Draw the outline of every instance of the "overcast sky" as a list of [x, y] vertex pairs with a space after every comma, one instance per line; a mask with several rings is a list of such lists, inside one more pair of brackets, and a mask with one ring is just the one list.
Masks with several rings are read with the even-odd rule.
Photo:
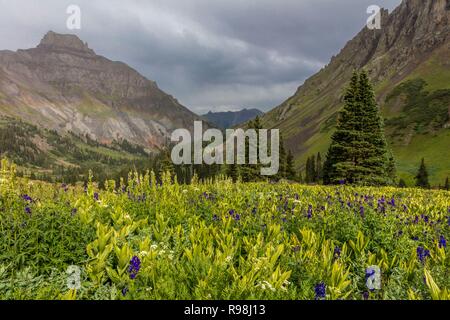
[[[266, 111], [276, 106], [294, 93], [304, 80], [318, 71], [363, 27], [369, 15], [365, 12], [368, 6], [374, 4], [393, 10], [402, 0], [144, 0], [0, 0], [0, 49], [14, 50], [35, 47], [48, 30], [63, 33], [75, 33], [99, 54], [111, 59], [125, 62], [150, 79], [155, 80], [160, 88], [176, 97], [184, 105], [198, 113], [256, 107]], [[66, 25], [67, 15], [66, 10], [71, 3], [81, 7], [81, 30], [67, 30]]]

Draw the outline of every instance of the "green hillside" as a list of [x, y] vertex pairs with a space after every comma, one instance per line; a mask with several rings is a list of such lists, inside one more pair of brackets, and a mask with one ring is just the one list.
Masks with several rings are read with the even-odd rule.
[[0, 121], [0, 155], [14, 161], [18, 166], [20, 174], [29, 176], [33, 178], [50, 181], [58, 181], [72, 183], [85, 179], [90, 168], [94, 172], [94, 176], [99, 182], [107, 178], [112, 178], [134, 167], [149, 161], [149, 156], [143, 148], [132, 144], [125, 140], [121, 141], [116, 141], [110, 145], [101, 144], [87, 136], [79, 136], [72, 133], [61, 135], [55, 131], [44, 129], [13, 118], [3, 117]]
[[[322, 69], [304, 82], [293, 96], [263, 116], [262, 121], [265, 128], [278, 128], [283, 135], [286, 145], [294, 154], [297, 167], [303, 169], [309, 156], [320, 152], [323, 159], [329, 147], [331, 136], [337, 122], [337, 115], [342, 106], [342, 95], [354, 69], [366, 69], [374, 86], [378, 104], [384, 117], [386, 137], [396, 158], [398, 174], [411, 185], [423, 157], [430, 172], [430, 182], [434, 187], [444, 183], [446, 177], [450, 175], [450, 42], [449, 21], [450, 11], [441, 3], [435, 5], [428, 0], [422, 3], [405, 1], [389, 15], [385, 10], [382, 14], [384, 26], [381, 30], [372, 31], [365, 28], [356, 36]], [[431, 18], [434, 14], [440, 18], [436, 20]], [[429, 14], [422, 14], [428, 9]]]

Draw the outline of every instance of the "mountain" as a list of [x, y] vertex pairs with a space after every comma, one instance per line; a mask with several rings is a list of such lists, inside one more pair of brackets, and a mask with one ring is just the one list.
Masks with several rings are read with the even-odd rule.
[[244, 123], [257, 117], [263, 115], [263, 112], [257, 109], [245, 109], [235, 112], [231, 111], [225, 112], [210, 112], [202, 116], [208, 121], [222, 129], [232, 128], [237, 125]]
[[264, 126], [270, 128], [280, 128], [287, 145], [294, 152], [297, 166], [303, 166], [308, 156], [320, 152], [324, 155], [328, 148], [331, 136], [337, 120], [337, 114], [342, 105], [343, 90], [349, 80], [354, 69], [366, 68], [374, 84], [378, 103], [384, 116], [387, 136], [396, 158], [399, 175], [411, 184], [419, 166], [421, 157], [425, 157], [433, 185], [443, 183], [446, 176], [450, 175], [450, 0], [405, 0], [390, 14], [385, 10], [381, 11], [382, 30], [370, 30], [366, 27], [355, 37], [349, 41], [337, 56], [332, 57], [330, 63], [300, 86], [295, 94], [279, 106], [266, 114], [262, 119]]
[[16, 51], [0, 51], [0, 115], [17, 118], [44, 128], [55, 130], [63, 134], [69, 132], [81, 135], [88, 135], [93, 139], [106, 144], [123, 139], [151, 150], [161, 147], [167, 140], [172, 130], [179, 128], [192, 128], [194, 120], [199, 118], [182, 105], [173, 97], [160, 90], [154, 81], [149, 80], [124, 63], [112, 61], [98, 55], [76, 36], [60, 34], [49, 31], [36, 48]]

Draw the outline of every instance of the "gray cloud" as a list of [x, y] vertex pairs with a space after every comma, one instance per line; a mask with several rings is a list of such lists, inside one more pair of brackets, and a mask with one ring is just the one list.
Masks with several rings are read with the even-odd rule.
[[[307, 78], [316, 72], [360, 30], [367, 19], [366, 8], [373, 3], [392, 10], [401, 0], [347, 0], [153, 0], [149, 1], [137, 0], [122, 1], [118, 0], [0, 0], [0, 49], [11, 49], [34, 47], [48, 30], [65, 33], [75, 33], [88, 43], [96, 52], [114, 60], [124, 61], [149, 78], [156, 81], [163, 90], [177, 97], [180, 102], [198, 113], [214, 110], [236, 109], [242, 107], [255, 107], [265, 110], [272, 108], [294, 93], [297, 87]], [[69, 4], [78, 4], [82, 11], [82, 29], [75, 32], [66, 29], [66, 9]]]

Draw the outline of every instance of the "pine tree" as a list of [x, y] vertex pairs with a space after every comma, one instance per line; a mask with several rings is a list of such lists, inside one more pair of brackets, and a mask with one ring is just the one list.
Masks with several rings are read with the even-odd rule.
[[428, 172], [425, 163], [425, 159], [422, 159], [421, 164], [418, 171], [416, 178], [415, 176], [416, 182], [416, 186], [418, 187], [430, 189], [430, 184], [428, 178]]
[[226, 171], [227, 176], [231, 178], [232, 179], [234, 183], [238, 180], [239, 172], [238, 167], [236, 163], [234, 163], [227, 166], [227, 173]]
[[162, 177], [164, 173], [169, 172], [172, 178], [175, 174], [175, 169], [173, 163], [171, 159], [169, 149], [168, 151], [168, 148], [163, 151], [162, 150], [161, 157], [162, 157], [160, 167], [160, 172], [159, 170], [160, 177]]
[[296, 176], [294, 166], [294, 158], [292, 153], [290, 149], [288, 152], [288, 154], [286, 160], [286, 178], [290, 180], [295, 180]]
[[310, 159], [310, 173], [309, 171], [310, 181], [311, 183], [315, 183], [316, 181], [316, 175], [317, 177], [316, 170], [316, 160], [314, 154]]
[[355, 70], [344, 96], [344, 107], [340, 113], [339, 121], [330, 146], [324, 168], [324, 184], [333, 184], [342, 180], [352, 184], [379, 185], [385, 185], [389, 183], [388, 170], [388, 151], [383, 128], [383, 122], [375, 100], [375, 96], [366, 72], [359, 73]]
[[[239, 171], [244, 182], [257, 181], [262, 179], [262, 176], [260, 174], [261, 165], [258, 160], [256, 164], [249, 164], [250, 148], [250, 143], [246, 138], [245, 147], [245, 158], [247, 163], [241, 166]], [[254, 120], [249, 122], [248, 127], [250, 129], [254, 129], [258, 132], [259, 130], [263, 128], [260, 119], [258, 115]], [[257, 156], [258, 158], [259, 142], [259, 137], [256, 144]]]
[[310, 159], [311, 161], [310, 157], [308, 157], [306, 162], [305, 169], [305, 181], [306, 183], [310, 183], [311, 182], [310, 171], [311, 173], [311, 168], [310, 168], [311, 166]]
[[450, 191], [449, 178], [447, 177], [445, 182], [444, 189], [445, 190]]
[[315, 180], [316, 182], [320, 183], [321, 179], [322, 181], [323, 176], [322, 161], [321, 155], [320, 151], [317, 155], [316, 164], [316, 170], [315, 175], [316, 173]]

